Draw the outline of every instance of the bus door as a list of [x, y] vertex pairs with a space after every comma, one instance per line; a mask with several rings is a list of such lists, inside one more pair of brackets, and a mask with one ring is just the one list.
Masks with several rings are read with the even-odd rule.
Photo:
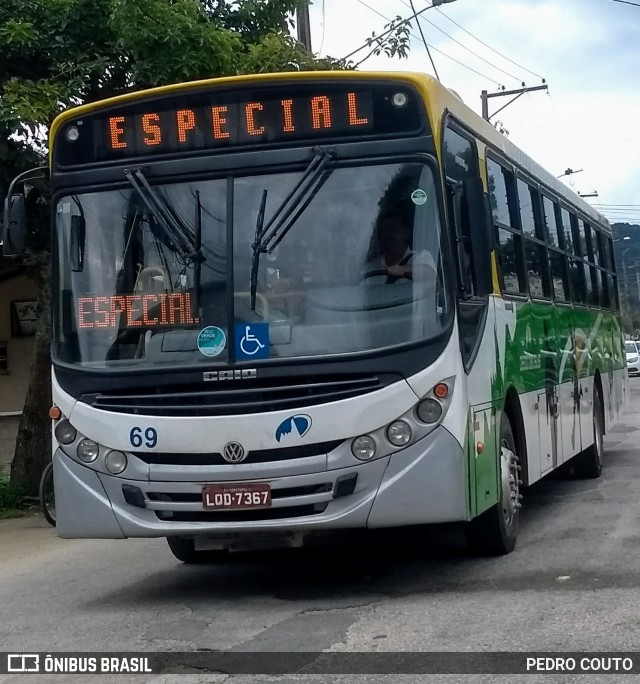
[[[488, 253], [486, 257], [487, 264], [477, 263], [481, 258], [481, 253], [474, 251], [473, 240], [479, 241], [488, 237], [473, 234], [472, 221], [462, 201], [464, 183], [480, 182], [478, 153], [476, 142], [471, 136], [449, 119], [444, 132], [443, 145], [443, 159], [446, 181], [449, 227], [453, 239], [455, 260], [457, 267], [458, 293], [458, 321], [462, 359], [468, 372], [485, 324], [488, 305], [488, 296], [482, 291], [480, 271], [484, 268], [489, 269]], [[489, 233], [490, 225], [482, 226], [482, 222], [475, 221], [476, 231], [480, 225]]]
[[562, 443], [562, 462], [566, 462], [582, 448], [580, 417], [581, 390], [578, 372], [575, 338], [575, 326], [560, 326], [558, 341], [561, 345], [562, 353], [559, 377], [559, 401]]
[[541, 322], [542, 326], [541, 366], [543, 382], [542, 388], [538, 390], [537, 404], [538, 408], [538, 423], [540, 443], [541, 465], [541, 475], [558, 466], [562, 461], [562, 437], [559, 390], [558, 383], [558, 371], [561, 355], [558, 351], [556, 334], [557, 316], [544, 316]]

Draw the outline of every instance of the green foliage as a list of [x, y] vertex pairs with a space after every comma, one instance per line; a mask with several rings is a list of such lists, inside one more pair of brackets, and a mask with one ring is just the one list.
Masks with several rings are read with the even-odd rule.
[[408, 45], [408, 24], [398, 19], [388, 26], [394, 30], [368, 38], [366, 56], [356, 63], [330, 58], [320, 59], [308, 54], [290, 34], [294, 12], [301, 0], [37, 0], [2, 0], [0, 11], [0, 124], [42, 139], [53, 118], [64, 108], [129, 91], [183, 81], [250, 73], [300, 70], [353, 68], [373, 54], [406, 56]]
[[365, 43], [370, 50], [353, 65], [354, 69], [372, 56], [377, 56], [383, 54], [390, 58], [392, 57], [407, 58], [409, 50], [410, 21], [397, 15], [393, 21], [385, 25], [383, 32], [378, 35], [374, 31]]
[[18, 485], [12, 484], [7, 478], [0, 476], [0, 513], [24, 508], [26, 505], [24, 488]]

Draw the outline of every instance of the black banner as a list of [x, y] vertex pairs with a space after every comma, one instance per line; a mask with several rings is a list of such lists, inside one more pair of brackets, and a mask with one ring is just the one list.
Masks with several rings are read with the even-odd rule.
[[640, 652], [569, 652], [565, 653], [517, 652], [242, 652], [198, 651], [194, 652], [146, 652], [128, 653], [78, 652], [2, 653], [0, 659], [0, 675], [16, 673], [81, 674], [158, 674], [203, 673], [236, 675], [341, 674], [519, 674], [640, 674]]

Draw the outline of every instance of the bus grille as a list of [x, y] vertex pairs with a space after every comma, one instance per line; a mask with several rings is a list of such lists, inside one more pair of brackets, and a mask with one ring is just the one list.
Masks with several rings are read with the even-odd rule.
[[[329, 453], [341, 444], [342, 440], [333, 441], [292, 447], [249, 451], [248, 455], [242, 464], [262, 463], [312, 457]], [[202, 466], [222, 466], [229, 465], [218, 452], [210, 453], [172, 453], [138, 452], [133, 451], [134, 455], [145, 463], [151, 465]]]
[[242, 414], [294, 409], [342, 400], [373, 392], [402, 378], [394, 373], [384, 375], [330, 376], [278, 378], [250, 381], [232, 381], [216, 384], [215, 389], [203, 388], [202, 384], [163, 387], [155, 386], [142, 391], [138, 388], [127, 392], [105, 392], [82, 395], [79, 400], [101, 410], [123, 413], [163, 416], [212, 416]]
[[302, 517], [320, 514], [326, 510], [328, 503], [311, 504], [271, 509], [226, 511], [222, 512], [214, 511], [181, 511], [173, 512], [156, 510], [155, 513], [159, 520], [177, 522], [250, 522]]

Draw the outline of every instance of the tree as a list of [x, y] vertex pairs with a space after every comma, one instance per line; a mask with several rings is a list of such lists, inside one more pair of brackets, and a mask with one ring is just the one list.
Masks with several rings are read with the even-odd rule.
[[[355, 68], [355, 63], [333, 58], [319, 59], [307, 53], [289, 34], [294, 11], [301, 0], [3, 0], [0, 9], [0, 138], [10, 151], [17, 145], [22, 150], [21, 163], [27, 160], [26, 150], [33, 156], [46, 151], [46, 133], [55, 116], [63, 109], [133, 90], [191, 80], [248, 73], [320, 69]], [[50, 403], [49, 368], [49, 320], [48, 249], [49, 219], [43, 211], [43, 188], [34, 186], [29, 197], [32, 227], [28, 255], [31, 271], [40, 284], [41, 329], [36, 337], [36, 356], [12, 469], [12, 478], [35, 490], [49, 451], [49, 422], [46, 417]], [[390, 34], [373, 35], [366, 41], [370, 54], [407, 55], [408, 33], [406, 22], [395, 21]], [[21, 165], [7, 164], [7, 151], [0, 145], [0, 163], [14, 174]]]
[[[47, 206], [43, 199], [42, 186], [34, 185], [29, 188], [27, 199], [29, 222], [29, 254], [22, 264], [27, 274], [36, 280], [38, 287], [38, 300], [39, 324], [35, 339], [35, 362], [31, 372], [30, 387], [21, 418], [16, 449], [12, 467], [12, 479], [23, 484], [37, 481], [50, 447], [50, 421], [46, 419], [48, 408], [51, 404], [49, 376], [49, 308], [48, 265], [49, 261], [48, 228], [49, 220]], [[45, 160], [40, 152], [24, 142], [11, 137], [12, 129], [6, 124], [0, 127], [0, 199], [5, 195], [13, 178], [29, 169], [42, 165]], [[36, 493], [34, 486], [29, 486], [30, 493]], [[4, 258], [0, 257], [0, 262], [7, 262]]]

